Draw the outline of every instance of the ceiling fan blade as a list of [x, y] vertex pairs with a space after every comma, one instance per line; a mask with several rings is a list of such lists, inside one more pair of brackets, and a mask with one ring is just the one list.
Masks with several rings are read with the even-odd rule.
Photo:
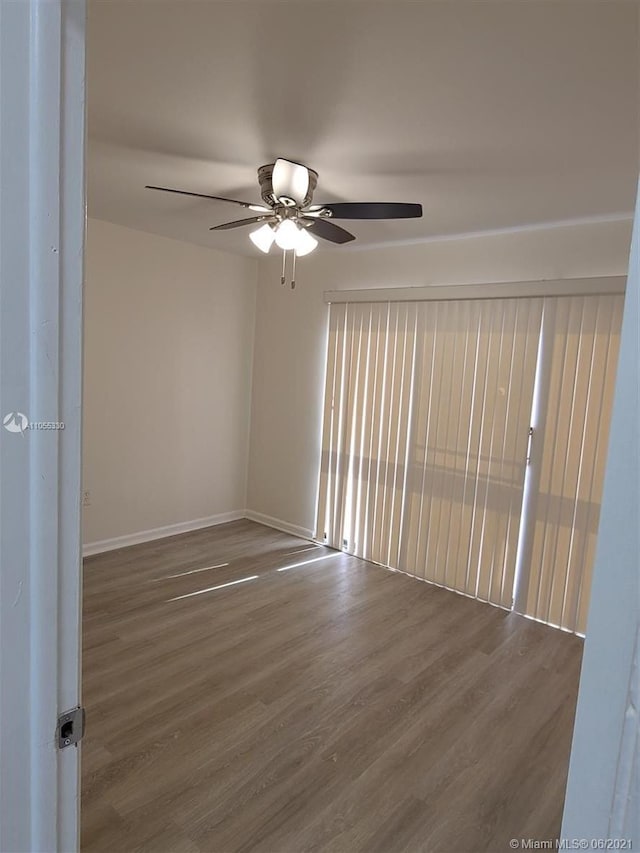
[[316, 236], [334, 243], [343, 244], [355, 240], [355, 236], [341, 227], [325, 219], [306, 219], [305, 222], [311, 224], [306, 226], [309, 232]]
[[334, 218], [355, 219], [386, 219], [417, 218], [423, 215], [422, 205], [410, 203], [376, 202], [344, 202], [342, 203], [329, 203], [321, 206], [323, 208], [329, 210]]
[[246, 209], [257, 211], [269, 212], [270, 208], [265, 207], [265, 206], [217, 196], [169, 188], [147, 185], [144, 188], [160, 191], [183, 195], [232, 203], [240, 206]]
[[211, 227], [209, 231], [228, 230], [261, 222], [268, 221], [275, 221], [275, 218], [262, 215], [240, 220], [238, 220]]
[[276, 199], [291, 199], [299, 205], [303, 204], [309, 189], [309, 173], [306, 166], [280, 158], [274, 163], [272, 174], [272, 190]]

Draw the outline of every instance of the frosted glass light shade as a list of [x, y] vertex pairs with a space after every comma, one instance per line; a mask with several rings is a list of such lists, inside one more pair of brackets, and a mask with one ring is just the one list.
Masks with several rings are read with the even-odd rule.
[[268, 253], [276, 237], [274, 231], [269, 224], [265, 224], [249, 234], [250, 239], [259, 250], [265, 253]]
[[295, 247], [296, 255], [299, 257], [305, 256], [311, 252], [318, 246], [318, 241], [305, 229], [303, 228], [299, 230], [297, 243]]
[[286, 219], [281, 222], [277, 228], [275, 239], [278, 246], [284, 250], [294, 249], [296, 247], [299, 237], [299, 230], [297, 225], [290, 219]]

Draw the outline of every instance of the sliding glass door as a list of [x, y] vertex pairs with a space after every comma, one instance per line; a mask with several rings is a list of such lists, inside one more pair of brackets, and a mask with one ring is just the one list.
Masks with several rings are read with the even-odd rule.
[[317, 531], [327, 544], [501, 606], [511, 607], [531, 408], [542, 307], [542, 299], [505, 299], [495, 300], [332, 305], [324, 436]]
[[529, 475], [535, 480], [525, 507], [521, 561], [522, 571], [517, 590], [516, 609], [541, 621], [572, 631], [585, 632], [604, 477], [624, 299], [622, 295], [560, 297], [545, 300], [540, 357], [540, 394], [536, 412], [535, 463]]
[[[587, 561], [591, 560], [599, 494], [616, 355], [615, 334], [620, 322], [622, 296], [594, 296], [331, 304], [325, 407], [316, 537], [331, 546], [505, 608], [513, 607], [516, 573], [518, 610], [552, 623], [560, 595], [562, 610], [572, 613], [553, 623], [576, 631], [581, 629]], [[543, 497], [533, 505], [530, 487], [523, 520], [523, 496], [529, 449], [534, 392], [545, 395], [545, 430], [535, 438], [537, 488]], [[541, 337], [544, 312], [547, 334]], [[555, 512], [559, 499], [564, 513]], [[573, 545], [567, 550], [567, 534]]]

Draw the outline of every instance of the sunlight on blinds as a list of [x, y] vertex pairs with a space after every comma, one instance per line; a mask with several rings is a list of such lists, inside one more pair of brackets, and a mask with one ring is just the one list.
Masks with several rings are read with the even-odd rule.
[[530, 415], [542, 308], [541, 298], [428, 302], [331, 304], [317, 531], [318, 538], [370, 560], [505, 607], [511, 607]]
[[[581, 633], [585, 631], [607, 451], [609, 425], [614, 389], [624, 297], [620, 295], [579, 296], [552, 299], [551, 323], [550, 382], [542, 446], [540, 485], [535, 507], [535, 524], [525, 613], [550, 624]], [[545, 299], [545, 323], [549, 301]]]

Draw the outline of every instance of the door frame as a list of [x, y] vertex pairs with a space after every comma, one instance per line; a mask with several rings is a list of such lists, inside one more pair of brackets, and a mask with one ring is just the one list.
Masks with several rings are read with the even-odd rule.
[[639, 368], [640, 324], [638, 303], [640, 283], [640, 187], [639, 183], [623, 318], [601, 512], [581, 673], [562, 827], [562, 839], [631, 839], [633, 849], [640, 841], [640, 805], [638, 798], [640, 771], [638, 749], [638, 668], [640, 664], [640, 524], [640, 389]]
[[0, 309], [0, 416], [19, 411], [29, 424], [20, 434], [0, 428], [0, 563], [0, 714], [3, 724], [0, 758], [0, 849], [16, 851], [72, 851], [79, 847], [79, 747], [56, 748], [57, 715], [80, 704], [81, 492], [82, 313], [85, 214], [85, 0], [24, 0], [0, 4], [0, 184], [0, 266], [2, 285]]

